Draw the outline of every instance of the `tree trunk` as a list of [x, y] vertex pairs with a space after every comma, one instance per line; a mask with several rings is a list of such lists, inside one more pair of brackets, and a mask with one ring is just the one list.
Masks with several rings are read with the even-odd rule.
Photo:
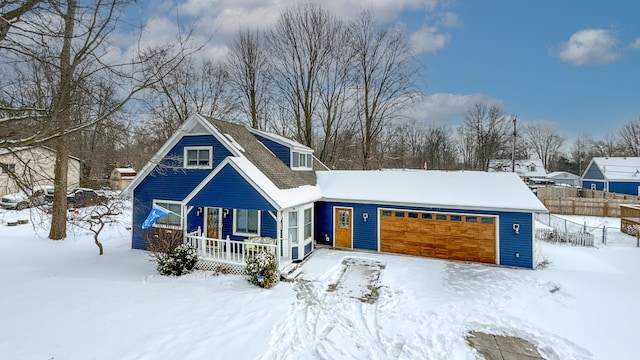
[[[60, 55], [60, 81], [58, 85], [57, 101], [53, 108], [52, 118], [58, 130], [61, 134], [70, 126], [71, 106], [71, 100], [73, 68], [71, 62], [71, 45], [73, 38], [75, 19], [76, 5], [76, 0], [69, 0], [67, 4], [67, 11], [63, 18], [65, 24], [63, 45]], [[69, 150], [69, 137], [62, 135], [56, 141], [56, 160], [54, 172], [55, 176], [54, 183], [54, 196], [51, 225], [49, 238], [53, 240], [60, 240], [66, 238], [67, 204], [66, 196], [67, 190], [67, 181]]]

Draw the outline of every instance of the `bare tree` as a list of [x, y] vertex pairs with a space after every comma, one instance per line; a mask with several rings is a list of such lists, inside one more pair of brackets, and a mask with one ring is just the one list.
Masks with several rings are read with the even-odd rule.
[[482, 170], [486, 172], [489, 160], [494, 159], [503, 158], [510, 154], [510, 146], [512, 137], [511, 118], [505, 115], [502, 109], [495, 105], [489, 106], [481, 103], [477, 103], [470, 108], [465, 114], [465, 119], [459, 130], [467, 155], [463, 154], [466, 160], [465, 165], [475, 170]]
[[264, 46], [262, 33], [256, 30], [252, 30], [245, 28], [241, 28], [230, 46], [230, 51], [227, 58], [229, 73], [230, 86], [237, 95], [239, 101], [241, 110], [247, 114], [252, 128], [264, 130], [266, 127], [266, 108], [269, 88], [268, 83], [268, 57]]
[[547, 122], [534, 122], [526, 123], [523, 130], [523, 137], [526, 143], [534, 152], [542, 162], [545, 169], [548, 169], [552, 161], [557, 157], [562, 146], [565, 140], [558, 132], [555, 124]]
[[108, 202], [102, 203], [90, 208], [83, 209], [79, 209], [78, 214], [74, 214], [69, 221], [74, 225], [89, 231], [93, 234], [94, 242], [99, 250], [99, 255], [104, 255], [104, 248], [102, 243], [99, 238], [101, 233], [108, 224], [113, 224], [117, 222], [117, 216], [122, 213], [124, 206], [124, 199], [116, 198], [111, 200]]
[[313, 124], [313, 119], [319, 99], [314, 93], [317, 87], [320, 73], [330, 59], [334, 48], [341, 45], [335, 42], [335, 37], [339, 30], [339, 22], [335, 16], [315, 3], [295, 6], [282, 11], [274, 29], [268, 33], [267, 38], [272, 70], [272, 79], [281, 99], [281, 105], [293, 120], [293, 131], [297, 140], [310, 147], [314, 147]]
[[[234, 104], [232, 100], [229, 87], [229, 74], [223, 64], [217, 63], [210, 60], [199, 62], [193, 59], [187, 59], [178, 66], [161, 78], [145, 92], [145, 102], [148, 114], [141, 136], [152, 139], [158, 146], [165, 142], [190, 116], [196, 113], [215, 118], [224, 118], [234, 110]], [[162, 62], [158, 62], [156, 66], [162, 66]]]
[[640, 113], [638, 116], [627, 121], [620, 130], [619, 133], [620, 140], [622, 147], [625, 151], [626, 155], [633, 156], [635, 157], [640, 156]]
[[459, 151], [457, 143], [453, 135], [455, 133], [445, 126], [430, 124], [423, 131], [422, 155], [423, 160], [426, 164], [428, 169], [436, 169], [449, 170], [457, 168], [457, 156]]
[[349, 35], [343, 23], [337, 22], [334, 29], [334, 46], [328, 57], [327, 61], [320, 68], [318, 79], [314, 92], [318, 98], [318, 112], [319, 123], [317, 127], [320, 133], [316, 143], [317, 155], [320, 160], [330, 166], [334, 166], [344, 154], [339, 150], [344, 144], [340, 144], [340, 139], [344, 140], [341, 134], [353, 133], [357, 122], [353, 122], [354, 114], [352, 83], [353, 53], [346, 47], [341, 45], [347, 44]]
[[616, 134], [606, 133], [602, 139], [593, 141], [593, 146], [594, 150], [598, 156], [610, 157], [617, 156], [625, 156], [630, 155], [635, 157], [627, 149], [627, 147]]
[[597, 152], [594, 146], [595, 141], [589, 132], [580, 132], [577, 136], [572, 145], [570, 150], [570, 154], [572, 159], [578, 166], [578, 173], [582, 175], [582, 173], [593, 157], [597, 156]]
[[[27, 132], [16, 132], [17, 137], [0, 139], [0, 147], [48, 144], [57, 151], [54, 183], [55, 189], [52, 222], [49, 237], [57, 240], [66, 237], [66, 189], [70, 134], [92, 127], [120, 111], [135, 94], [157, 81], [169, 70], [177, 65], [184, 56], [184, 43], [181, 39], [174, 45], [161, 48], [144, 48], [136, 55], [134, 60], [118, 63], [106, 61], [111, 47], [110, 36], [115, 29], [120, 16], [131, 0], [96, 0], [86, 1], [69, 0], [40, 2], [39, 16], [22, 17], [19, 31], [10, 31], [0, 44], [0, 60], [3, 64], [15, 66], [30, 77], [28, 84], [44, 84], [37, 87], [38, 91], [14, 92], [31, 96], [14, 96], [6, 103], [0, 104], [3, 116], [0, 120], [1, 125], [16, 128], [23, 128], [28, 124], [38, 123]], [[110, 83], [115, 86], [118, 100], [108, 105], [100, 114], [90, 112], [82, 115], [84, 121], [74, 124], [72, 120], [79, 93], [91, 94], [95, 103], [102, 101], [92, 87], [98, 83]], [[162, 66], [146, 67], [150, 60], [163, 59]], [[19, 88], [21, 84], [13, 82], [14, 89]]]
[[362, 169], [371, 169], [371, 161], [374, 154], [377, 141], [385, 126], [400, 115], [400, 110], [415, 95], [417, 76], [417, 62], [407, 42], [407, 36], [401, 27], [376, 26], [372, 13], [364, 11], [349, 25], [349, 45], [355, 61], [354, 70], [356, 115], [360, 133], [359, 153]]
[[11, 27], [18, 23], [22, 17], [34, 11], [40, 3], [43, 3], [47, 0], [28, 0], [24, 1], [14, 0], [4, 0], [0, 2], [0, 41], [6, 38]]

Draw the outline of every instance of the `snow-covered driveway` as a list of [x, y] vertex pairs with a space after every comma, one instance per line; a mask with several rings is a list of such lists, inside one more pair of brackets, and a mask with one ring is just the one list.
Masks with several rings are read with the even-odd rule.
[[[104, 235], [105, 255], [99, 256], [90, 234], [73, 228], [67, 240], [55, 242], [46, 239], [46, 226], [0, 226], [0, 359], [126, 359], [135, 360], [181, 359], [188, 360], [213, 359], [475, 359], [475, 353], [464, 340], [469, 330], [520, 337], [533, 343], [546, 359], [636, 359], [637, 338], [640, 333], [640, 248], [611, 246], [589, 248], [541, 243], [541, 253], [550, 261], [546, 268], [536, 271], [395, 255], [318, 249], [304, 265], [298, 282], [279, 284], [268, 291], [251, 285], [241, 276], [198, 272], [178, 278], [159, 276], [147, 253], [130, 249], [129, 214], [122, 214], [123, 222], [110, 225]], [[28, 213], [0, 212], [0, 220], [29, 218]]]
[[[590, 353], [569, 341], [540, 328], [521, 317], [513, 315], [527, 306], [534, 299], [543, 299], [561, 307], [572, 298], [557, 283], [536, 281], [532, 271], [507, 269], [477, 264], [456, 263], [398, 256], [320, 250], [305, 264], [301, 278], [294, 283], [297, 296], [286, 319], [272, 331], [270, 349], [261, 359], [475, 359], [464, 339], [470, 330], [480, 330], [522, 337], [539, 346], [542, 354], [551, 359], [590, 359]], [[377, 301], [369, 303], [363, 301], [357, 293], [372, 283], [369, 271], [345, 270], [345, 263], [355, 261], [362, 263], [379, 264], [380, 280], [376, 287], [380, 295]], [[342, 282], [348, 285], [333, 290]]]

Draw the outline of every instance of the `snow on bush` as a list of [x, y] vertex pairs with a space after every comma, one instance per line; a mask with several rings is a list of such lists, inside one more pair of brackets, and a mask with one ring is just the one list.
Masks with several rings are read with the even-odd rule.
[[249, 282], [264, 288], [271, 288], [277, 281], [279, 276], [275, 256], [270, 252], [257, 252], [254, 254], [249, 256], [246, 262], [245, 273]]
[[188, 244], [182, 244], [174, 248], [170, 249], [167, 253], [157, 256], [158, 264], [157, 269], [161, 275], [172, 275], [179, 276], [190, 272], [195, 266], [197, 262], [197, 254], [195, 248]]

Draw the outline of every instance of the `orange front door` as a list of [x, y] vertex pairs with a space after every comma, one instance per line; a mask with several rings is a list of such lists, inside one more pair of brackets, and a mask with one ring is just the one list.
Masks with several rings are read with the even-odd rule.
[[335, 228], [335, 240], [334, 247], [341, 247], [352, 248], [352, 209], [346, 208], [335, 208], [334, 220]]
[[206, 208], [207, 212], [207, 228], [206, 226], [207, 232], [207, 237], [217, 239], [219, 238], [220, 218], [220, 208]]

